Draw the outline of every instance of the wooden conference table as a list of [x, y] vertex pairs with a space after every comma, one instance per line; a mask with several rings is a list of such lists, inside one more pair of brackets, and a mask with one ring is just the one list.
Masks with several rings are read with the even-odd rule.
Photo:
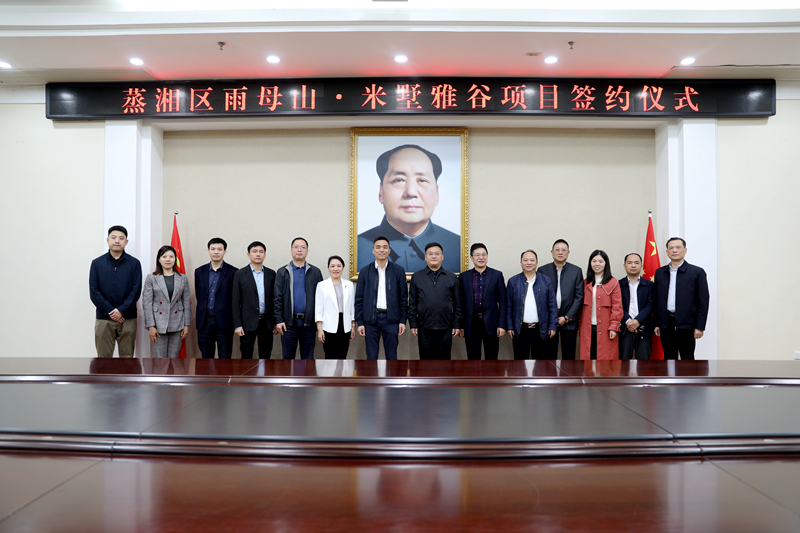
[[800, 363], [789, 361], [590, 362], [572, 361], [503, 361], [491, 362], [211, 360], [0, 358], [0, 531], [545, 531], [800, 531]]

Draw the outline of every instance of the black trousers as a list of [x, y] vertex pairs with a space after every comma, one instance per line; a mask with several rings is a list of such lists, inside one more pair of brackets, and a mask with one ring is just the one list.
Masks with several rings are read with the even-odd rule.
[[420, 360], [451, 360], [452, 336], [452, 329], [438, 330], [418, 328], [418, 344]]
[[547, 359], [557, 359], [559, 344], [559, 337], [560, 339], [562, 360], [574, 360], [576, 356], [578, 331], [577, 329], [567, 330], [560, 327], [557, 331], [556, 335], [546, 341], [546, 349], [548, 353]]
[[652, 336], [643, 337], [640, 332], [632, 333], [623, 327], [623, 331], [620, 334], [619, 346], [620, 360], [630, 360], [634, 358], [638, 360], [650, 360], [652, 351]]
[[198, 344], [203, 358], [214, 358], [217, 351], [220, 359], [230, 359], [233, 345], [233, 332], [228, 332], [224, 331], [220, 328], [216, 318], [207, 315], [202, 328], [198, 332]]
[[541, 336], [539, 327], [533, 328], [529, 328], [523, 325], [519, 335], [515, 335], [512, 343], [515, 360], [520, 360], [535, 359], [540, 360], [549, 359], [549, 353], [547, 349], [547, 341], [552, 339], [544, 340]]
[[666, 328], [661, 328], [661, 342], [664, 353], [665, 360], [676, 360], [679, 358], [685, 360], [694, 360], [694, 354], [696, 342], [694, 335], [694, 329], [675, 329], [675, 316], [669, 315]]
[[590, 355], [590, 360], [597, 360], [597, 326], [592, 324], [591, 332]]
[[325, 332], [325, 341], [323, 347], [325, 359], [346, 359], [349, 348], [351, 329], [344, 330], [343, 313], [339, 313], [338, 325], [336, 333]]
[[245, 331], [245, 335], [240, 338], [241, 359], [252, 359], [256, 340], [258, 340], [258, 351], [260, 359], [270, 359], [273, 346], [273, 335], [272, 328], [265, 314], [259, 321], [257, 330], [253, 331]]
[[484, 320], [482, 316], [474, 315], [472, 318], [472, 327], [469, 335], [465, 337], [465, 344], [468, 360], [481, 360], [481, 344], [483, 344], [486, 360], [497, 360], [499, 352], [499, 341], [496, 330], [490, 333], [486, 329]]

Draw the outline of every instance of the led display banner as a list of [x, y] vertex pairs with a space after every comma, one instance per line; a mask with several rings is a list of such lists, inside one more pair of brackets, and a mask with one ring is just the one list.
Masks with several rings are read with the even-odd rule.
[[264, 79], [105, 83], [49, 83], [46, 90], [46, 118], [58, 120], [167, 118], [252, 116], [361, 115], [483, 114], [618, 117], [759, 117], [775, 115], [776, 89], [774, 80], [690, 80], [583, 78], [437, 78]]

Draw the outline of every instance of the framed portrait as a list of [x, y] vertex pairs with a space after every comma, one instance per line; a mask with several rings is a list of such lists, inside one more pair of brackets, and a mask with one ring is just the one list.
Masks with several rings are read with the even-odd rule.
[[402, 266], [408, 275], [425, 267], [425, 246], [432, 242], [440, 243], [443, 254], [442, 268], [457, 273], [466, 269], [468, 258], [468, 128], [351, 128], [351, 248], [350, 255], [351, 277], [356, 278], [359, 270], [375, 260], [372, 249], [376, 237], [385, 237], [390, 243], [390, 260]]

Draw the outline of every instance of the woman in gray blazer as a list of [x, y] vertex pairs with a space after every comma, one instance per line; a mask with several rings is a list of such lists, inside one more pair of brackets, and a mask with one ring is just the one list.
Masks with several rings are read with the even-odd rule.
[[175, 271], [176, 253], [173, 247], [165, 245], [158, 250], [155, 272], [146, 276], [142, 297], [145, 326], [149, 331], [153, 358], [178, 358], [182, 341], [188, 334], [191, 320], [190, 291], [187, 277]]

